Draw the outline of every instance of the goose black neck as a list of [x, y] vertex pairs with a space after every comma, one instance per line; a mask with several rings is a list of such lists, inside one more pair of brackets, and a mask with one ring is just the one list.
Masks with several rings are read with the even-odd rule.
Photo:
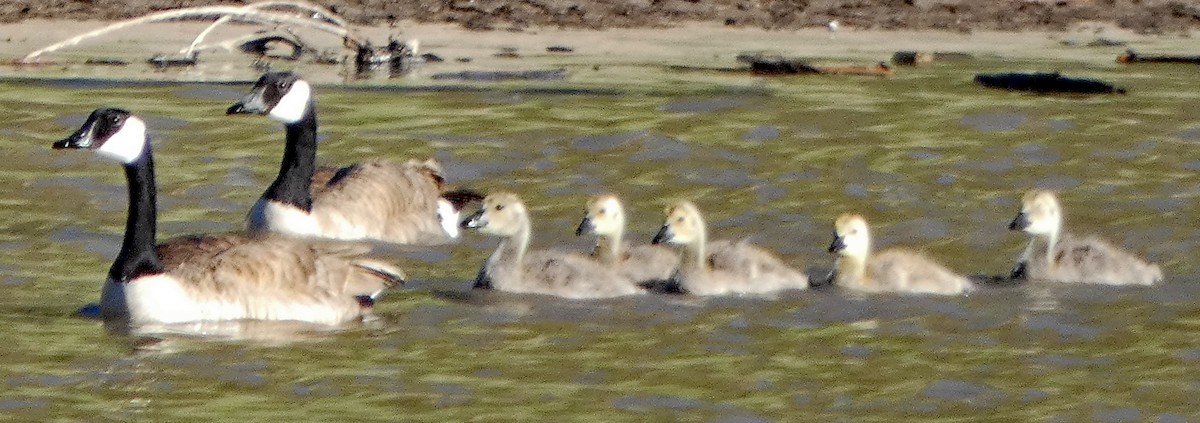
[[116, 281], [127, 282], [142, 275], [162, 273], [163, 267], [155, 250], [156, 224], [156, 190], [153, 161], [148, 138], [139, 159], [124, 165], [129, 193], [129, 208], [123, 243], [119, 254], [109, 271], [109, 278]]
[[305, 113], [300, 120], [286, 124], [286, 143], [284, 155], [277, 178], [263, 196], [267, 199], [294, 206], [306, 212], [311, 211], [312, 201], [310, 186], [315, 169], [317, 141], [317, 123], [313, 101], [309, 101]]

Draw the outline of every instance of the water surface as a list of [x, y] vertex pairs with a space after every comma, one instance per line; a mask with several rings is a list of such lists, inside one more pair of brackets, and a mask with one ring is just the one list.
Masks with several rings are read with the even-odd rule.
[[1197, 162], [1198, 90], [1193, 68], [1091, 68], [1073, 63], [1023, 64], [1104, 78], [1131, 89], [1127, 96], [1047, 97], [986, 90], [970, 84], [971, 73], [1010, 69], [986, 62], [911, 69], [892, 79], [755, 77], [635, 70], [622, 84], [582, 80], [424, 89], [318, 86], [321, 129], [320, 163], [345, 164], [367, 157], [435, 157], [445, 164], [451, 184], [483, 190], [513, 190], [527, 201], [535, 222], [534, 247], [587, 248], [589, 241], [572, 235], [588, 194], [619, 192], [629, 205], [631, 239], [646, 243], [661, 223], [663, 207], [675, 199], [694, 199], [706, 214], [713, 238], [749, 238], [818, 275], [832, 266], [827, 248], [834, 217], [849, 210], [866, 214], [873, 224], [876, 244], [917, 247], [967, 274], [1003, 274], [1024, 245], [1025, 237], [1005, 230], [1023, 191], [1034, 186], [1061, 189], [1070, 229], [1099, 232], [1161, 264], [1169, 280], [1153, 288], [1073, 287], [1042, 284], [986, 289], [966, 297], [860, 296], [833, 291], [783, 294], [776, 298], [643, 297], [591, 302], [469, 292], [470, 281], [497, 241], [469, 233], [460, 244], [427, 251], [384, 249], [414, 280], [379, 304], [379, 320], [338, 332], [251, 341], [219, 341], [174, 337], [153, 345], [105, 332], [100, 323], [73, 316], [82, 305], [96, 301], [106, 269], [118, 250], [125, 216], [125, 179], [116, 165], [77, 151], [50, 151], [49, 144], [71, 132], [95, 106], [123, 106], [148, 119], [154, 141], [160, 190], [160, 237], [238, 229], [246, 211], [274, 175], [283, 148], [281, 127], [260, 117], [226, 117], [222, 111], [248, 87], [198, 84], [93, 84], [23, 81], [0, 82], [0, 143], [8, 156], [0, 170], [0, 324], [6, 328], [0, 414], [14, 420], [452, 420], [752, 421], [961, 419], [985, 416], [1008, 420], [1180, 421], [1199, 418], [1200, 301]]

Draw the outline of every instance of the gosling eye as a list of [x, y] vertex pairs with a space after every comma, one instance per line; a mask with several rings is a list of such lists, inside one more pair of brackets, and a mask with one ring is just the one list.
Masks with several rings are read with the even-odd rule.
[[599, 210], [597, 214], [600, 215], [604, 215], [606, 212], [606, 210], [602, 208], [602, 209]]
[[494, 210], [499, 211], [503, 210], [504, 206], [505, 205], [500, 204], [496, 204], [498, 205], [495, 205]]
[[681, 223], [681, 225], [684, 221], [684, 219], [681, 215], [681, 217], [678, 217], [675, 219], [677, 223]]

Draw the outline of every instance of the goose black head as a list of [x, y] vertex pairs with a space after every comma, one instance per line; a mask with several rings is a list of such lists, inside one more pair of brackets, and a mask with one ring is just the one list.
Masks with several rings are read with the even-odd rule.
[[116, 108], [100, 108], [92, 112], [82, 126], [68, 137], [52, 144], [53, 149], [90, 149], [103, 156], [127, 163], [133, 162], [143, 154], [147, 143], [145, 122], [128, 111]]
[[288, 123], [293, 123], [302, 119], [311, 103], [311, 88], [308, 83], [292, 72], [269, 72], [260, 77], [248, 94], [227, 109], [226, 114], [253, 114], [268, 115], [273, 118]]

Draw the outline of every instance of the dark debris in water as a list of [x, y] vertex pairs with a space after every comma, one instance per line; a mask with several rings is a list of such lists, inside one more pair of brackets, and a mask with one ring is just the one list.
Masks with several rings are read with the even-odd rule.
[[431, 78], [435, 80], [453, 80], [489, 82], [522, 80], [545, 81], [552, 81], [565, 80], [569, 74], [567, 69], [542, 70], [502, 71], [468, 71], [441, 73], [434, 74]]
[[1126, 94], [1125, 89], [1097, 79], [1064, 77], [1059, 72], [1039, 73], [1028, 73], [1013, 72], [1009, 73], [977, 74], [974, 79], [975, 82], [989, 88], [1028, 92], [1043, 94], [1061, 93], [1082, 94]]
[[129, 64], [129, 62], [124, 60], [112, 58], [90, 58], [85, 61], [85, 65], [104, 66], [125, 66]]
[[157, 68], [162, 69], [176, 67], [186, 67], [195, 66], [198, 62], [199, 53], [194, 51], [191, 55], [182, 57], [171, 57], [159, 54], [148, 59], [147, 63]]
[[890, 76], [895, 72], [885, 63], [881, 62], [864, 66], [821, 66], [813, 65], [802, 59], [786, 58], [778, 56], [758, 54], [740, 54], [736, 57], [737, 61], [748, 64], [751, 72], [757, 75], [843, 75]]
[[1183, 64], [1200, 64], [1200, 56], [1186, 55], [1159, 55], [1155, 56], [1138, 54], [1132, 50], [1128, 50], [1117, 57], [1116, 62], [1125, 64], [1142, 63], [1160, 63]]

